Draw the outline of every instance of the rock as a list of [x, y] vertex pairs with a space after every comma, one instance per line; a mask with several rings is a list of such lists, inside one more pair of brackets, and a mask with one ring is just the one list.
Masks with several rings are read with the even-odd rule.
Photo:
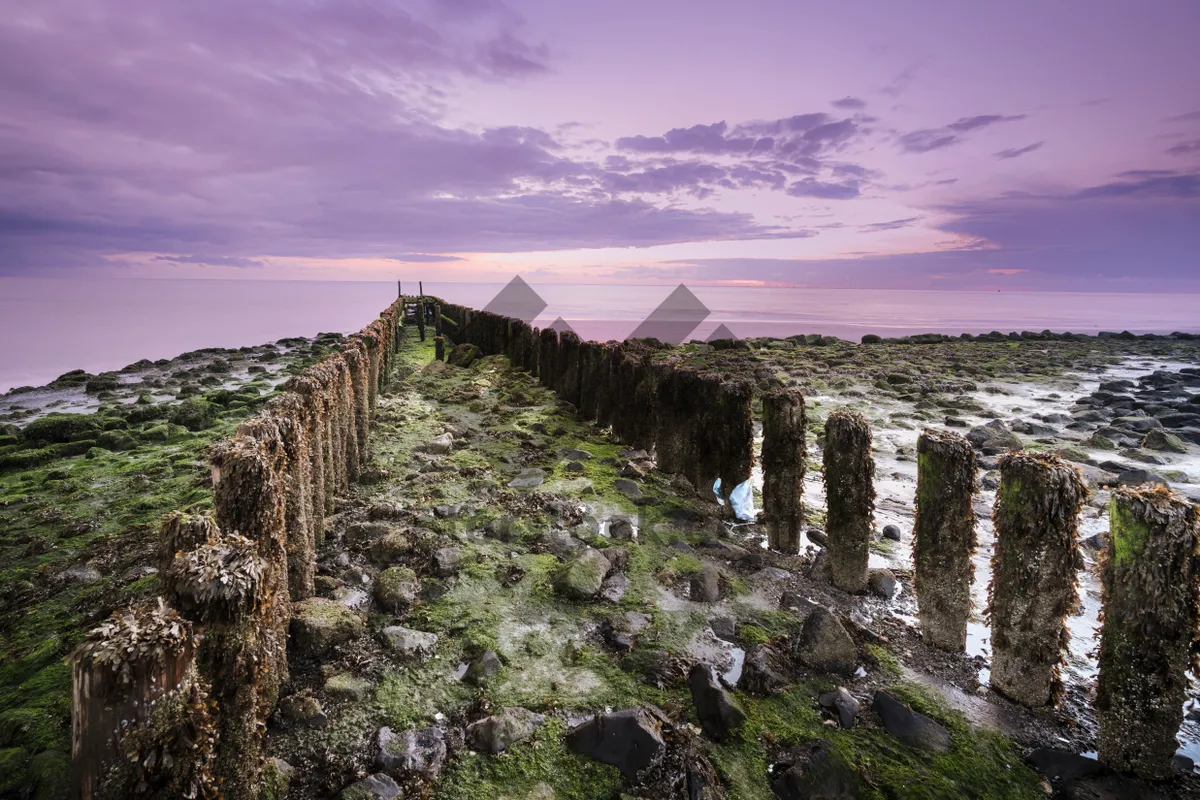
[[600, 589], [600, 598], [608, 602], [617, 603], [623, 598], [627, 590], [628, 582], [626, 575], [622, 572], [615, 572], [605, 578]]
[[806, 618], [794, 648], [795, 656], [800, 662], [814, 669], [848, 675], [854, 672], [857, 661], [857, 653], [854, 642], [843, 626], [833, 614], [823, 607], [817, 607]]
[[575, 461], [569, 461], [564, 470], [571, 473], [580, 473], [584, 472], [585, 468], [581, 462]]
[[431, 726], [423, 728], [409, 730], [397, 735], [388, 727], [380, 728], [376, 738], [378, 753], [375, 763], [380, 769], [393, 776], [418, 775], [428, 778], [437, 778], [447, 753], [443, 730], [439, 727]]
[[855, 800], [860, 797], [860, 779], [858, 774], [840, 753], [833, 744], [825, 740], [813, 740], [792, 750], [793, 759], [790, 765], [773, 780], [771, 786], [773, 793], [778, 800]]
[[466, 741], [471, 748], [478, 752], [496, 754], [504, 751], [512, 745], [525, 740], [545, 721], [545, 716], [520, 707], [501, 708], [493, 716], [482, 719], [468, 725], [466, 729]]
[[391, 531], [372, 542], [370, 549], [371, 558], [374, 563], [381, 565], [390, 565], [396, 563], [411, 550], [411, 542], [404, 534], [397, 531]]
[[1098, 533], [1099, 534], [1094, 534], [1082, 540], [1083, 547], [1094, 552], [1098, 552], [1104, 548], [1104, 539], [1103, 535]]
[[539, 536], [535, 543], [539, 548], [560, 558], [570, 558], [587, 547], [584, 543], [567, 532], [561, 531], [550, 531]]
[[464, 676], [464, 681], [476, 686], [482, 686], [494, 675], [499, 672], [503, 665], [498, 655], [493, 650], [485, 652], [469, 666]]
[[346, 673], [339, 673], [329, 677], [325, 682], [324, 690], [329, 697], [336, 701], [346, 701], [361, 702], [367, 699], [372, 687], [370, 682], [365, 679]]
[[351, 545], [357, 545], [369, 542], [382, 537], [393, 531], [392, 525], [382, 522], [354, 522], [346, 527], [346, 542]]
[[600, 551], [587, 547], [576, 557], [558, 572], [554, 580], [555, 592], [569, 599], [584, 600], [596, 597], [610, 568], [610, 564]]
[[1117, 483], [1122, 486], [1136, 486], [1148, 483], [1161, 485], [1165, 486], [1169, 485], [1167, 479], [1160, 475], [1151, 471], [1143, 469], [1129, 469], [1118, 474], [1117, 479]]
[[291, 639], [299, 651], [310, 657], [318, 657], [329, 654], [333, 649], [361, 635], [365, 627], [361, 618], [348, 608], [331, 599], [313, 597], [292, 604], [292, 617], [289, 628]]
[[391, 651], [403, 660], [421, 663], [429, 659], [433, 655], [439, 637], [433, 633], [420, 631], [397, 625], [383, 628], [381, 634], [384, 641]]
[[826, 533], [817, 529], [809, 529], [805, 534], [810, 541], [818, 546], [825, 547], [827, 546], [828, 537]]
[[633, 649], [635, 635], [651, 623], [651, 619], [648, 615], [638, 612], [627, 612], [608, 617], [600, 626], [601, 633], [609, 644], [619, 651], [628, 651]]
[[545, 471], [539, 468], [526, 468], [515, 478], [506, 485], [511, 488], [533, 488], [541, 485], [545, 479]]
[[871, 593], [884, 599], [891, 599], [895, 593], [897, 585], [896, 577], [892, 571], [884, 568], [877, 568], [869, 570], [868, 583], [868, 587]]
[[640, 487], [632, 481], [624, 478], [619, 478], [613, 481], [613, 488], [631, 498], [639, 498], [642, 494]]
[[482, 531], [489, 537], [508, 543], [515, 541], [524, 533], [524, 526], [520, 521], [511, 517], [503, 517], [486, 522]]
[[584, 461], [593, 459], [593, 454], [585, 450], [573, 448], [562, 451], [561, 455], [567, 459], [577, 461]]
[[1146, 783], [1133, 778], [1116, 775], [1096, 775], [1069, 782], [1065, 787], [1064, 797], [1068, 800], [1165, 800], [1165, 795], [1156, 790]]
[[1195, 761], [1191, 758], [1181, 753], [1176, 753], [1174, 757], [1174, 765], [1177, 770], [1186, 774], [1192, 774], [1195, 769]]
[[378, 773], [369, 776], [351, 785], [342, 791], [340, 800], [396, 800], [400, 795], [400, 787], [388, 774]]
[[740, 690], [756, 695], [772, 695], [781, 690], [788, 682], [785, 661], [782, 655], [769, 645], [759, 644], [750, 649], [745, 655], [742, 672], [737, 685]]
[[464, 342], [457, 345], [451, 351], [446, 362], [453, 366], [461, 368], [469, 368], [480, 355], [480, 351], [479, 347], [473, 344]]
[[[752, 580], [759, 583], [776, 583], [788, 580], [792, 577], [791, 573], [783, 569], [772, 566], [766, 566], [754, 573], [751, 577]], [[747, 556], [759, 555], [757, 554], [747, 554]]]
[[447, 547], [436, 550], [433, 557], [434, 573], [440, 577], [446, 578], [457, 574], [463, 562], [463, 553], [460, 547]]
[[987, 424], [973, 428], [969, 431], [966, 437], [975, 448], [989, 455], [994, 455], [1024, 448], [1021, 440], [999, 420], [993, 420]]
[[847, 730], [852, 728], [860, 708], [859, 702], [843, 687], [838, 687], [836, 691], [821, 694], [818, 699], [818, 703], [822, 708], [831, 713], [837, 718], [840, 727]]
[[712, 738], [718, 741], [723, 741], [741, 728], [746, 719], [745, 712], [729, 694], [716, 683], [709, 665], [698, 663], [691, 668], [688, 678], [692, 699], [703, 730]]
[[808, 612], [813, 610], [818, 607], [815, 602], [794, 592], [787, 591], [780, 596], [779, 607], [783, 609], [790, 609]]
[[458, 504], [445, 504], [435, 506], [433, 510], [436, 518], [443, 519], [455, 518], [463, 514], [464, 509], [464, 505], [460, 503]]
[[949, 751], [950, 739], [948, 731], [942, 726], [928, 717], [918, 713], [885, 691], [876, 690], [871, 709], [878, 714], [885, 729], [903, 743], [916, 749], [944, 752]]
[[1148, 432], [1140, 445], [1145, 448], [1163, 452], [1180, 453], [1186, 453], [1188, 449], [1187, 444], [1177, 436], [1160, 429], [1156, 429]]
[[699, 573], [693, 576], [690, 582], [690, 599], [696, 602], [717, 602], [720, 598], [720, 572], [711, 564], [705, 564]]
[[636, 463], [630, 462], [625, 465], [619, 473], [622, 478], [639, 479], [644, 478], [648, 471]]
[[96, 583], [102, 579], [101, 573], [95, 568], [88, 566], [74, 566], [66, 569], [59, 573], [59, 579], [68, 584], [80, 584], [84, 585]]
[[645, 708], [637, 707], [606, 714], [599, 714], [566, 733], [566, 745], [571, 751], [617, 768], [627, 780], [634, 780], [638, 772], [657, 763], [661, 758], [666, 748], [661, 732], [661, 722]]
[[429, 442], [422, 448], [425, 452], [433, 454], [447, 454], [452, 451], [454, 442], [453, 435], [446, 431]]
[[608, 532], [610, 537], [615, 540], [630, 540], [634, 538], [634, 527], [632, 522], [628, 517], [621, 516], [612, 518], [609, 523]]
[[734, 617], [728, 615], [712, 617], [709, 621], [711, 630], [715, 636], [729, 642], [736, 642], [736, 629], [737, 623]]
[[402, 518], [406, 513], [401, 503], [394, 501], [376, 503], [368, 508], [368, 518], [371, 520], [393, 520]]
[[1031, 767], [1054, 782], [1068, 782], [1102, 772], [1104, 768], [1098, 760], [1066, 751], [1043, 747], [1034, 749], [1024, 760]]
[[279, 717], [290, 723], [299, 724], [314, 728], [323, 728], [327, 726], [329, 720], [320, 703], [316, 698], [309, 695], [291, 695], [280, 700], [278, 708]]
[[887, 524], [882, 530], [882, 537], [885, 539], [895, 541], [901, 541], [901, 530], [896, 524]]
[[376, 601], [384, 609], [393, 613], [399, 613], [404, 611], [416, 601], [419, 591], [419, 585], [415, 573], [407, 567], [389, 567], [380, 574], [375, 583], [373, 593]]

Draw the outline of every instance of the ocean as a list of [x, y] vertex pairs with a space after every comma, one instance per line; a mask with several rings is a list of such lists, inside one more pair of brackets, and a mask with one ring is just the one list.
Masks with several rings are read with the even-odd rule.
[[[352, 332], [361, 328], [398, 295], [395, 282], [0, 278], [0, 393], [22, 385], [42, 385], [78, 367], [92, 373], [117, 369], [140, 359], [170, 358], [184, 351], [208, 347], [237, 347], [328, 331]], [[930, 291], [689, 286], [710, 313], [690, 337], [704, 339], [721, 323], [739, 337], [820, 333], [857, 341], [865, 332], [889, 336], [929, 332], [950, 333], [1052, 329], [1093, 334], [1103, 330], [1141, 333], [1200, 332], [1200, 296], [1185, 294], [1143, 294]], [[585, 339], [624, 339], [677, 285], [584, 285], [530, 283], [548, 305], [535, 323], [544, 327], [560, 316]], [[424, 283], [424, 290], [447, 300], [481, 308], [504, 287], [502, 283]], [[405, 292], [416, 293], [417, 281], [405, 282]]]

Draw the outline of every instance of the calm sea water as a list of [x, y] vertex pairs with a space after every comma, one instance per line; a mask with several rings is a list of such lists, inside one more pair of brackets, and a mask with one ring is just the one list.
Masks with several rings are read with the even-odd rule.
[[[0, 393], [20, 385], [41, 385], [77, 367], [94, 373], [119, 368], [138, 359], [168, 358], [193, 348], [253, 345], [290, 336], [311, 336], [323, 331], [353, 332], [368, 322], [397, 295], [393, 282], [234, 281], [1, 278], [0, 283]], [[711, 313], [692, 335], [703, 340], [721, 323], [740, 337], [817, 332], [855, 340], [868, 331], [886, 336], [925, 332], [950, 333], [1048, 329], [1092, 334], [1101, 330], [1167, 333], [1177, 330], [1200, 331], [1200, 295], [727, 288], [690, 287]], [[676, 287], [672, 286], [545, 285], [534, 282], [532, 286], [548, 305], [536, 323], [545, 326], [561, 315], [585, 339], [623, 339]], [[481, 308], [503, 287], [501, 283], [425, 283], [425, 292]]]

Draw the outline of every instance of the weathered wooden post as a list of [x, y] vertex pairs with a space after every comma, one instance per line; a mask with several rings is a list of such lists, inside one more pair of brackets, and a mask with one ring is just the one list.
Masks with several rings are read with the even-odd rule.
[[971, 605], [970, 592], [974, 569], [971, 559], [976, 543], [973, 502], [977, 469], [974, 449], [964, 437], [946, 431], [926, 430], [919, 436], [917, 444], [918, 471], [914, 533], [915, 586], [922, 636], [931, 644], [943, 650], [958, 652], [964, 650]]
[[1000, 461], [1001, 480], [993, 515], [996, 537], [987, 612], [991, 622], [992, 659], [990, 684], [994, 690], [1030, 708], [1042, 707], [1054, 701], [1060, 688], [1058, 670], [1069, 640], [1065, 620], [1078, 603], [1076, 572], [1083, 565], [1078, 545], [1078, 517], [1088, 492], [1079, 472], [1053, 455], [1017, 452], [1004, 455]]
[[1200, 541], [1197, 508], [1163, 487], [1116, 488], [1110, 502], [1110, 535], [1101, 563], [1103, 618], [1100, 640], [1097, 703], [1099, 722], [1099, 759], [1115, 770], [1133, 772], [1151, 781], [1171, 777], [1188, 684], [1186, 673], [1190, 668], [1196, 675], [1195, 644], [1200, 622]]
[[158, 600], [158, 604], [115, 615], [91, 631], [72, 655], [73, 669], [71, 796], [75, 800], [126, 797], [172, 798], [176, 797], [215, 798], [216, 786], [212, 771], [215, 737], [205, 685], [198, 674], [194, 660], [194, 642], [190, 623]]
[[445, 341], [443, 335], [437, 335], [434, 340], [435, 344], [435, 359], [438, 361], [445, 361]]
[[398, 297], [403, 297], [402, 283], [399, 279], [397, 282], [398, 292]]
[[265, 730], [259, 728], [267, 713], [260, 665], [266, 660], [259, 628], [265, 620], [259, 615], [264, 565], [255, 542], [236, 534], [220, 535], [194, 550], [178, 554], [166, 577], [168, 599], [193, 623], [204, 626], [204, 636], [196, 659], [202, 674], [208, 679], [216, 706], [217, 751], [213, 771], [219, 780], [223, 797], [232, 800], [252, 800], [260, 795]]
[[798, 553], [803, 521], [802, 495], [806, 464], [805, 429], [806, 425], [804, 399], [800, 391], [793, 389], [781, 389], [763, 395], [763, 439], [762, 452], [764, 513], [768, 524], [768, 540], [770, 548], [789, 555]]
[[871, 451], [872, 435], [868, 420], [858, 412], [844, 408], [832, 411], [826, 420], [823, 477], [826, 490], [828, 551], [833, 584], [844, 591], [855, 593], [865, 591], [868, 581], [869, 544], [873, 533], [874, 488], [873, 483], [875, 468]]
[[440, 304], [434, 304], [435, 330], [435, 335], [440, 337], [443, 333], [442, 308]]
[[423, 298], [418, 301], [418, 312], [417, 317], [419, 337], [420, 341], [425, 341], [426, 315], [426, 306]]

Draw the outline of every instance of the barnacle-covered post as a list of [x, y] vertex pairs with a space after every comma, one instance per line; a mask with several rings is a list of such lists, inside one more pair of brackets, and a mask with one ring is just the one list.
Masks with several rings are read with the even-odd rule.
[[825, 424], [824, 466], [823, 475], [826, 490], [828, 551], [832, 583], [844, 591], [856, 593], [866, 589], [868, 578], [869, 546], [873, 532], [874, 488], [873, 483], [875, 467], [871, 450], [872, 436], [869, 424], [863, 415], [851, 409], [837, 409], [830, 413]]
[[425, 341], [426, 313], [426, 306], [423, 298], [417, 303], [417, 322], [420, 341]]
[[212, 770], [215, 738], [206, 688], [196, 669], [191, 624], [159, 600], [157, 604], [117, 614], [90, 632], [71, 657], [73, 676], [71, 793], [73, 800], [143, 797], [158, 800], [170, 798], [215, 798], [216, 792]]
[[177, 553], [194, 549], [221, 533], [211, 515], [189, 515], [176, 511], [163, 518], [161, 529], [157, 566], [161, 580], [165, 578], [167, 572], [174, 562]]
[[991, 686], [1002, 694], [1029, 708], [1043, 707], [1055, 700], [1060, 687], [1059, 668], [1069, 641], [1065, 618], [1078, 604], [1076, 573], [1082, 564], [1078, 541], [1078, 517], [1088, 492], [1078, 470], [1052, 455], [1016, 452], [1000, 458], [1001, 479], [993, 514], [996, 537], [987, 612], [990, 618], [992, 650]]
[[943, 650], [958, 652], [964, 650], [971, 605], [970, 591], [974, 570], [971, 557], [976, 545], [975, 519], [973, 507], [977, 466], [974, 449], [964, 437], [946, 431], [926, 430], [918, 437], [917, 448], [918, 469], [914, 534], [915, 587], [922, 635], [926, 641]]
[[190, 620], [205, 629], [197, 660], [201, 673], [207, 678], [215, 705], [218, 746], [213, 770], [220, 783], [223, 796], [229, 800], [258, 798], [265, 732], [259, 725], [265, 722], [267, 710], [259, 670], [264, 659], [263, 640], [259, 635], [261, 599], [260, 594], [264, 565], [255, 542], [236, 534], [220, 535], [192, 551], [179, 553], [167, 574], [167, 598]]
[[712, 406], [713, 422], [708, 427], [711, 438], [709, 453], [712, 460], [712, 468], [721, 482], [721, 495], [727, 500], [726, 509], [733, 515], [733, 503], [728, 501], [734, 489], [751, 478], [754, 459], [753, 446], [753, 385], [747, 380], [719, 381], [715, 390], [716, 403]]
[[435, 360], [440, 361], [445, 361], [445, 341], [443, 336], [439, 334], [435, 338]]
[[1197, 508], [1161, 486], [1115, 489], [1110, 502], [1110, 538], [1101, 563], [1103, 618], [1100, 640], [1097, 697], [1100, 760], [1112, 768], [1154, 780], [1170, 778], [1188, 684], [1186, 673], [1191, 668], [1196, 675], [1195, 638], [1200, 627], [1200, 537]]
[[552, 390], [558, 374], [558, 353], [559, 335], [556, 329], [548, 327], [540, 331], [539, 340], [538, 377], [541, 385]]
[[802, 497], [806, 463], [805, 432], [806, 422], [803, 394], [795, 389], [779, 389], [763, 395], [763, 437], [762, 454], [764, 515], [767, 521], [769, 547], [789, 555], [798, 553], [803, 519]]

